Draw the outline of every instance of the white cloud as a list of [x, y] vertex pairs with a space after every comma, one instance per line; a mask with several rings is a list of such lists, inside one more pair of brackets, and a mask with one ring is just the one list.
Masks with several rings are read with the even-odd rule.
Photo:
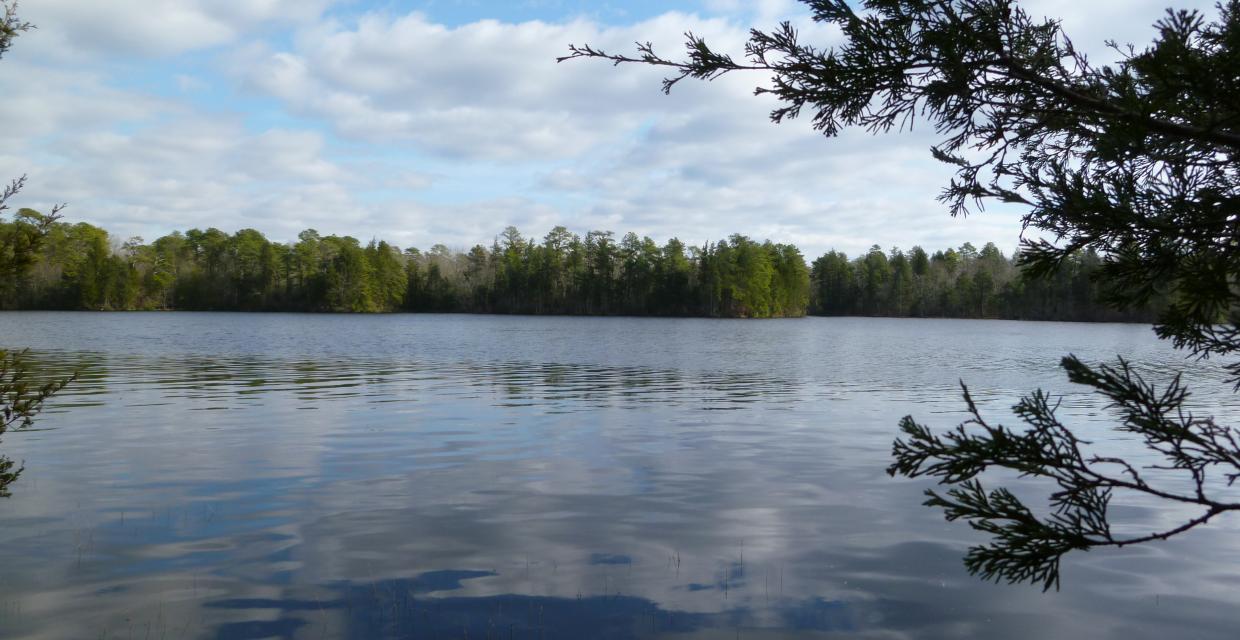
[[232, 42], [248, 31], [268, 23], [297, 23], [317, 18], [333, 0], [39, 0], [21, 4], [21, 16], [38, 26], [38, 31], [24, 36], [23, 47], [34, 47], [40, 55], [57, 57], [130, 55], [163, 56]]
[[[106, 75], [90, 70], [53, 68], [6, 58], [0, 64], [0, 85], [7, 89], [0, 101], [0, 121], [14, 138], [6, 146], [49, 135], [104, 128], [117, 124], [143, 121], [171, 108], [171, 104], [158, 98], [118, 90], [110, 86]], [[54, 148], [42, 148], [54, 152]]]
[[[695, 242], [718, 239], [734, 232], [800, 244], [811, 257], [832, 246], [856, 254], [871, 245], [957, 245], [967, 240], [995, 240], [1007, 249], [1015, 245], [1019, 226], [1010, 212], [953, 221], [935, 198], [950, 173], [928, 157], [934, 138], [918, 133], [874, 138], [855, 131], [835, 140], [825, 140], [801, 120], [775, 127], [767, 118], [774, 102], [752, 96], [752, 88], [768, 79], [758, 75], [732, 75], [710, 83], [684, 81], [667, 97], [658, 92], [662, 71], [637, 65], [614, 67], [593, 59], [554, 64], [570, 43], [588, 43], [613, 51], [631, 51], [635, 40], [652, 40], [671, 56], [677, 54], [686, 29], [704, 35], [721, 50], [740, 51], [746, 36], [744, 23], [672, 13], [635, 25], [609, 28], [582, 20], [561, 24], [480, 22], [449, 29], [415, 12], [407, 15], [368, 14], [350, 26], [332, 23], [302, 34], [290, 51], [247, 51], [244, 80], [252, 89], [280, 99], [293, 113], [322, 120], [344, 136], [366, 142], [386, 142], [469, 162], [550, 163], [535, 193], [524, 193], [521, 202], [561, 202], [537, 218], [580, 231], [599, 227]], [[499, 210], [481, 229], [493, 230], [531, 217], [515, 210]], [[787, 3], [771, 3], [766, 14], [787, 13]], [[830, 37], [828, 29], [810, 26], [808, 37]]]
[[[488, 20], [449, 28], [422, 14], [368, 13], [349, 23], [321, 16], [327, 2], [204, 0], [95, 3], [47, 0], [26, 5], [22, 15], [41, 24], [0, 65], [0, 84], [12, 88], [0, 102], [0, 118], [14, 137], [0, 153], [0, 177], [29, 172], [32, 180], [23, 205], [70, 201], [70, 217], [98, 223], [121, 234], [153, 235], [184, 227], [257, 228], [278, 239], [291, 239], [303, 227], [424, 246], [439, 242], [462, 248], [482, 241], [510, 223], [535, 236], [560, 223], [579, 232], [599, 228], [699, 243], [737, 232], [800, 245], [810, 259], [833, 246], [855, 255], [871, 245], [938, 247], [992, 241], [1009, 250], [1020, 229], [1011, 210], [953, 220], [935, 199], [950, 172], [927, 154], [935, 138], [925, 131], [872, 137], [853, 130], [830, 141], [814, 133], [806, 120], [770, 124], [771, 99], [751, 95], [761, 75], [733, 75], [708, 83], [685, 80], [667, 97], [659, 92], [660, 69], [587, 60], [555, 63], [572, 42], [632, 53], [634, 41], [652, 41], [667, 55], [679, 55], [685, 30], [705, 35], [720, 50], [742, 52], [748, 24], [784, 18], [801, 6], [781, 1], [720, 7], [724, 18], [669, 12], [638, 24], [609, 26], [590, 21], [504, 23]], [[1099, 46], [1105, 36], [1145, 43], [1162, 8], [1155, 0], [1074, 3], [1042, 0], [1029, 3], [1030, 12], [1060, 15], [1079, 44]], [[233, 76], [221, 78], [199, 69], [147, 69], [133, 64], [132, 55], [165, 55], [225, 45], [220, 60]], [[126, 87], [126, 73], [166, 73], [173, 100]], [[279, 125], [247, 123], [255, 96]], [[830, 42], [832, 30], [806, 24], [801, 33], [813, 42]], [[295, 25], [291, 38], [263, 39], [259, 36], [272, 25]], [[40, 53], [56, 42], [68, 48], [66, 57], [42, 63]], [[230, 79], [253, 93], [244, 104], [226, 96]]]
[[[325, 142], [320, 134], [276, 128], [252, 134], [234, 117], [205, 115], [178, 104], [93, 86], [81, 77], [67, 74], [46, 82], [22, 92], [17, 100], [0, 101], [0, 116], [29, 134], [9, 145], [0, 157], [0, 176], [30, 174], [20, 205], [46, 209], [56, 202], [69, 202], [68, 219], [96, 223], [121, 236], [158, 234], [176, 228], [216, 226], [230, 230], [254, 225], [287, 233], [286, 225], [270, 223], [283, 217], [340, 222], [359, 219], [361, 208], [349, 193], [352, 188], [364, 189], [368, 184], [346, 168], [325, 158]], [[27, 104], [48, 104], [48, 109], [26, 109]], [[5, 66], [3, 73], [21, 69]]]
[[678, 44], [687, 27], [703, 27], [734, 43], [742, 41], [743, 31], [719, 21], [672, 13], [632, 27], [606, 29], [587, 22], [505, 24], [487, 20], [449, 29], [416, 13], [400, 16], [367, 14], [352, 28], [333, 25], [301, 35], [295, 51], [266, 52], [254, 48], [243, 55], [251, 62], [240, 68], [249, 87], [281, 99], [294, 113], [326, 119], [342, 134], [368, 141], [400, 141], [451, 157], [521, 160], [573, 157], [633, 130], [653, 114], [685, 107], [686, 99], [658, 97], [658, 72], [633, 66], [600, 71], [600, 65], [581, 61], [556, 65], [555, 58], [566, 53], [568, 43], [588, 42], [622, 49], [639, 37], [655, 37]]

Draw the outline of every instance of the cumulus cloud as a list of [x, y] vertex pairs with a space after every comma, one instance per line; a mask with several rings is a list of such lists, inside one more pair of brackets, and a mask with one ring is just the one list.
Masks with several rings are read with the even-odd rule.
[[233, 42], [247, 32], [265, 24], [294, 24], [318, 18], [333, 0], [108, 0], [104, 2], [92, 0], [39, 0], [21, 5], [22, 17], [38, 25], [40, 33], [28, 37], [34, 42], [22, 44], [37, 47], [40, 54], [59, 57], [113, 55], [165, 56]]
[[[830, 43], [833, 31], [807, 22], [803, 5], [782, 0], [754, 4], [712, 0], [708, 16], [672, 11], [632, 24], [608, 25], [582, 18], [514, 23], [484, 20], [449, 27], [427, 13], [363, 10], [354, 17], [328, 13], [330, 0], [241, 2], [43, 0], [23, 14], [40, 24], [0, 66], [0, 83], [12, 88], [0, 102], [0, 117], [15, 135], [0, 153], [0, 175], [32, 174], [27, 198], [38, 204], [70, 200], [72, 214], [127, 234], [155, 235], [176, 228], [213, 225], [228, 230], [250, 226], [285, 240], [304, 227], [426, 246], [435, 242], [466, 248], [512, 223], [537, 236], [558, 223], [580, 232], [598, 228], [702, 243], [736, 232], [800, 245], [810, 258], [832, 247], [856, 254], [875, 242], [885, 248], [921, 244], [931, 248], [992, 241], [1009, 250], [1018, 240], [1017, 212], [1007, 209], [954, 220], [934, 199], [951, 171], [928, 157], [935, 136], [925, 130], [873, 137], [853, 130], [828, 141], [800, 120], [772, 126], [767, 117], [773, 101], [752, 94], [762, 75], [731, 75], [709, 83], [684, 81], [668, 97], [659, 93], [660, 69], [587, 60], [555, 63], [572, 42], [632, 53], [634, 41], [653, 41], [665, 55], [678, 55], [687, 29], [705, 36], [719, 49], [741, 54], [748, 27], [793, 18], [810, 41]], [[1060, 16], [1079, 44], [1105, 57], [1104, 38], [1147, 43], [1162, 6], [1155, 0], [1101, 0], [1095, 3], [1036, 0], [1026, 4], [1034, 14]], [[218, 52], [214, 67], [186, 69], [161, 62], [204, 47]], [[134, 88], [128, 77], [163, 74], [170, 89], [161, 96]], [[142, 56], [171, 56], [144, 66], [131, 62]], [[63, 46], [68, 54], [43, 58], [43, 51]], [[1210, 12], [1208, 0], [1193, 3]]]
[[[367, 141], [396, 141], [444, 157], [518, 163], [559, 162], [545, 172], [540, 186], [552, 193], [569, 194], [576, 208], [562, 212], [556, 221], [577, 229], [608, 223], [664, 239], [674, 235], [716, 239], [732, 231], [803, 244], [810, 253], [832, 246], [858, 253], [874, 242], [882, 245], [959, 244], [965, 240], [995, 240], [1007, 249], [1015, 245], [1020, 227], [1010, 210], [953, 221], [934, 199], [950, 173], [928, 158], [934, 137], [921, 133], [875, 137], [851, 134], [825, 141], [801, 121], [773, 127], [765, 117], [774, 104], [751, 95], [764, 76], [732, 76], [708, 84], [684, 82], [666, 97], [658, 93], [659, 70], [636, 66], [610, 67], [595, 60], [553, 64], [569, 43], [590, 43], [603, 49], [632, 51], [634, 41], [653, 41], [669, 54], [676, 54], [688, 29], [703, 35], [721, 50], [742, 51], [748, 18], [758, 25], [793, 18], [810, 39], [831, 40], [830, 30], [808, 24], [797, 3], [774, 1], [741, 7], [722, 2], [710, 7], [733, 17], [715, 18], [672, 12], [638, 24], [607, 27], [589, 21], [504, 23], [489, 20], [448, 28], [421, 14], [367, 14], [352, 24], [332, 23], [304, 33], [290, 50], [262, 52], [242, 77], [251, 89], [280, 99], [291, 111], [328, 122], [341, 135]], [[1030, 5], [1031, 13], [1064, 14], [1066, 27], [1079, 30], [1103, 52], [1101, 31], [1119, 24], [1110, 35], [1142, 41], [1158, 11], [1151, 2], [1144, 22], [1122, 16], [1143, 15], [1132, 3], [1100, 3], [1096, 13], [1045, 0]], [[501, 216], [492, 227], [513, 222]]]
[[574, 157], [641, 125], [650, 114], [683, 108], [685, 99], [657, 100], [658, 74], [652, 70], [627, 66], [601, 72], [598, 64], [555, 64], [572, 41], [621, 48], [640, 38], [654, 38], [680, 45], [681, 33], [690, 28], [703, 29], [732, 44], [742, 42], [744, 31], [723, 21], [672, 12], [628, 28], [606, 28], [581, 20], [559, 24], [536, 22], [508, 24], [487, 20], [448, 29], [417, 12], [404, 15], [366, 14], [351, 27], [333, 23], [301, 35], [293, 51], [248, 50], [236, 57], [243, 81], [254, 90], [280, 99], [295, 113], [324, 119], [344, 135], [370, 141], [402, 141], [450, 157], [519, 160]]
[[[268, 226], [270, 219], [289, 212], [299, 218], [308, 210], [331, 219], [349, 219], [350, 187], [365, 188], [366, 182], [341, 165], [327, 159], [323, 137], [315, 132], [279, 129], [250, 132], [237, 117], [206, 114], [177, 102], [105, 86], [95, 75], [42, 69], [39, 83], [21, 83], [34, 69], [7, 63], [0, 67], [0, 80], [22, 88], [9, 99], [0, 100], [0, 118], [18, 134], [0, 156], [0, 176], [30, 175], [20, 205], [46, 209], [56, 202], [70, 202], [69, 218], [96, 223], [123, 235], [161, 233], [176, 227], [212, 225], [232, 229], [248, 226]], [[281, 201], [309, 200], [305, 193], [318, 193], [318, 205], [287, 212], [272, 206]], [[323, 191], [336, 194], [335, 198], [323, 197]]]
[[[725, 49], [740, 50], [747, 35], [743, 23], [671, 12], [634, 26], [606, 27], [580, 20], [560, 24], [479, 22], [449, 29], [415, 13], [404, 15], [369, 14], [350, 26], [335, 24], [299, 38], [291, 51], [248, 51], [243, 81], [254, 91], [278, 98], [294, 113], [328, 122], [340, 135], [366, 142], [395, 142], [447, 158], [506, 163], [551, 162], [538, 185], [550, 200], [567, 194], [572, 205], [540, 218], [578, 230], [603, 228], [697, 241], [718, 239], [734, 231], [787, 242], [810, 242], [807, 252], [824, 248], [818, 241], [835, 241], [854, 251], [875, 242], [908, 245], [907, 225], [885, 229], [866, 224], [868, 237], [853, 236], [840, 226], [851, 220], [875, 220], [873, 206], [860, 213], [849, 208], [881, 188], [890, 196], [894, 182], [922, 196], [914, 201], [920, 217], [939, 212], [932, 200], [943, 172], [925, 168], [929, 138], [895, 138], [875, 143], [857, 135], [827, 142], [800, 121], [777, 127], [767, 117], [774, 103], [751, 94], [763, 77], [733, 75], [707, 84], [684, 82], [667, 97], [658, 92], [661, 71], [639, 66], [614, 67], [586, 59], [555, 65], [569, 43], [588, 43], [611, 50], [629, 50], [636, 39], [660, 42], [673, 55], [690, 28]], [[499, 210], [487, 228], [497, 229], [526, 216]]]
[[[230, 232], [251, 226], [278, 240], [293, 240], [302, 229], [315, 228], [325, 234], [355, 235], [364, 242], [373, 237], [424, 248], [440, 242], [459, 249], [486, 241], [508, 221], [531, 230], [551, 226], [556, 211], [544, 204], [520, 197], [480, 198], [466, 203], [426, 204], [412, 196], [435, 185], [438, 176], [368, 157], [364, 149], [334, 157], [324, 133], [281, 127], [251, 130], [240, 117], [189, 108], [184, 104], [109, 88], [92, 81], [88, 74], [45, 75], [44, 82], [24, 88], [17, 100], [0, 100], [0, 115], [24, 133], [0, 152], [0, 176], [30, 175], [28, 185], [16, 204], [44, 210], [59, 202], [68, 202], [67, 219], [101, 225], [120, 239], [139, 234], [149, 240], [175, 229], [216, 227]], [[15, 65], [0, 65], [0, 70], [20, 76], [25, 70]], [[50, 105], [38, 110], [30, 105]]]
[[13, 139], [6, 145], [11, 149], [23, 142], [69, 132], [104, 129], [119, 124], [145, 121], [164, 111], [173, 108], [171, 104], [154, 96], [136, 94], [114, 88], [106, 75], [96, 70], [55, 68], [25, 61], [6, 59], [0, 65], [0, 85], [7, 88], [0, 102], [0, 120]]

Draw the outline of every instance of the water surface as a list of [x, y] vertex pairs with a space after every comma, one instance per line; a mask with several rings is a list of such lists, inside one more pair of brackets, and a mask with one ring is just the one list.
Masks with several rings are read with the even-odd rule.
[[[43, 370], [81, 369], [81, 379], [63, 392], [30, 431], [8, 434], [0, 451], [26, 462], [27, 472], [0, 506], [0, 638], [1044, 638], [1233, 638], [1240, 613], [1240, 518], [1223, 519], [1168, 543], [1069, 555], [1060, 592], [982, 582], [964, 572], [959, 557], [977, 535], [919, 505], [925, 482], [890, 479], [884, 472], [898, 419], [909, 412], [943, 429], [961, 420], [958, 380], [966, 381], [986, 412], [1001, 419], [1018, 396], [1040, 386], [1064, 395], [1062, 411], [1084, 433], [1120, 454], [1138, 451], [1106, 429], [1110, 416], [1096, 398], [1068, 385], [1056, 365], [1067, 352], [1098, 362], [1124, 354], [1157, 379], [1183, 371], [1194, 386], [1194, 409], [1233, 418], [1240, 410], [1216, 362], [1193, 363], [1154, 338], [1148, 326], [929, 320], [825, 319], [758, 321], [409, 315], [161, 314], [0, 313], [0, 346], [29, 346]], [[1132, 499], [1117, 506], [1117, 518], [1146, 532], [1184, 514]]]

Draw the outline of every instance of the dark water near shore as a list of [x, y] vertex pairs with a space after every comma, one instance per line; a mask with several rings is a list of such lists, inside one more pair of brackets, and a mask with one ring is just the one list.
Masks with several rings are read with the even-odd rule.
[[[7, 434], [0, 451], [26, 462], [27, 472], [0, 506], [0, 638], [1168, 638], [1235, 638], [1240, 627], [1240, 517], [1226, 518], [1168, 543], [1068, 556], [1060, 593], [982, 582], [964, 572], [959, 557], [977, 535], [920, 505], [923, 482], [890, 479], [884, 472], [898, 419], [909, 412], [942, 429], [961, 419], [957, 380], [963, 377], [989, 415], [1008, 418], [1007, 406], [1038, 386], [1064, 394], [1063, 414], [1113, 452], [1137, 451], [1110, 433], [1102, 403], [1067, 384], [1056, 364], [1069, 351], [1094, 362], [1124, 354], [1157, 378], [1186, 371], [1197, 410], [1234, 419], [1240, 410], [1216, 363], [1193, 362], [1155, 340], [1148, 326], [929, 320], [821, 319], [766, 321], [538, 317], [0, 313], [0, 346], [29, 346], [42, 369], [81, 368], [83, 377], [54, 401], [32, 430]], [[1142, 532], [1185, 515], [1156, 504], [1128, 500], [1114, 514]]]

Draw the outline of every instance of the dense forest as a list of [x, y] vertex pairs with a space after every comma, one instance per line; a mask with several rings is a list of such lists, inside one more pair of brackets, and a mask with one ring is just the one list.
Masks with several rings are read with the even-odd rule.
[[[34, 261], [0, 296], [6, 308], [127, 310], [141, 309], [387, 312], [391, 311], [738, 317], [792, 317], [806, 314], [888, 316], [1149, 321], [1151, 309], [1118, 312], [1100, 304], [1097, 273], [1102, 259], [1094, 253], [1079, 253], [1050, 278], [1023, 278], [1018, 256], [1006, 257], [991, 243], [978, 250], [970, 244], [929, 254], [921, 248], [885, 252], [876, 246], [855, 260], [833, 250], [814, 261], [811, 271], [796, 246], [755, 241], [742, 235], [691, 247], [674, 238], [662, 245], [629, 232], [617, 241], [612, 232], [592, 231], [582, 237], [558, 226], [538, 241], [509, 226], [488, 247], [479, 245], [460, 253], [438, 244], [425, 251], [305, 230], [294, 243], [272, 242], [252, 228], [228, 234], [217, 229], [178, 231], [146, 244], [140, 237], [120, 242], [90, 223], [53, 224]], [[36, 214], [25, 210], [11, 222], [0, 222], [0, 234], [15, 235], [22, 220]]]
[[1022, 269], [1019, 253], [1008, 258], [991, 242], [979, 251], [969, 242], [960, 247], [928, 253], [919, 246], [906, 252], [893, 248], [889, 253], [874, 245], [865, 255], [849, 260], [844, 253], [830, 251], [813, 262], [810, 312], [816, 315], [851, 315], [917, 317], [991, 318], [1041, 320], [1153, 322], [1160, 300], [1143, 307], [1119, 311], [1101, 302], [1104, 283], [1099, 276], [1103, 258], [1091, 251], [1076, 252], [1061, 264], [1057, 271], [1048, 277], [1029, 277]]
[[370, 312], [407, 311], [607, 315], [665, 315], [727, 317], [788, 317], [805, 315], [809, 299], [809, 269], [796, 247], [737, 236], [693, 248], [674, 238], [662, 246], [630, 232], [617, 241], [612, 232], [592, 231], [581, 237], [557, 226], [540, 241], [525, 238], [516, 228], [508, 227], [487, 247], [479, 245], [462, 254], [437, 244], [425, 252], [373, 240], [364, 245], [354, 237], [326, 236], [307, 229], [292, 243], [272, 242], [251, 228], [230, 235], [217, 229], [178, 231], [146, 244], [139, 237], [117, 244], [105, 230], [85, 223], [56, 223], [49, 232], [32, 267], [1, 298], [13, 309], [95, 309], [270, 310]]

